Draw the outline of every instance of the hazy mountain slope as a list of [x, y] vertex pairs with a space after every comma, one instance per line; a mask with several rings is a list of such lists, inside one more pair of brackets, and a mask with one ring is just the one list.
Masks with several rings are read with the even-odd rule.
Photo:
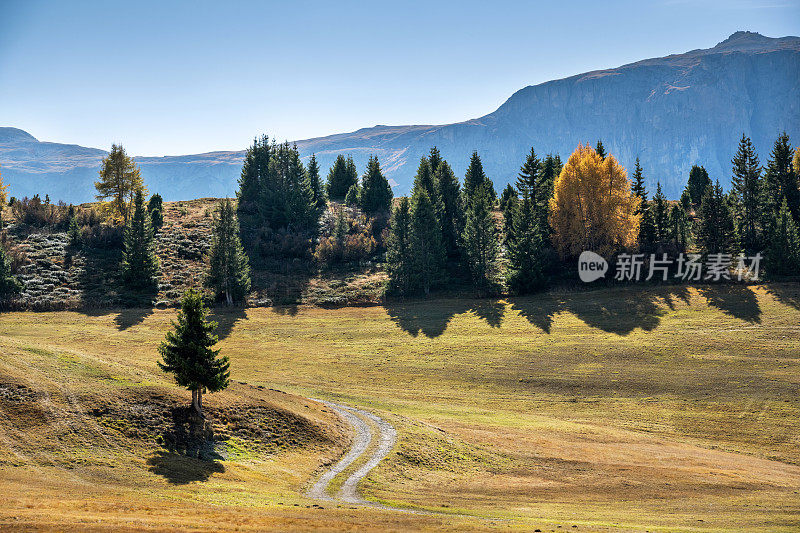
[[[420, 157], [436, 144], [461, 176], [473, 150], [480, 151], [487, 172], [499, 188], [513, 178], [531, 145], [540, 153], [559, 153], [565, 160], [579, 142], [602, 139], [607, 149], [629, 167], [639, 155], [651, 190], [659, 179], [669, 197], [678, 197], [692, 164], [704, 164], [713, 178], [729, 183], [730, 161], [742, 132], [751, 136], [764, 162], [775, 137], [785, 129], [796, 144], [800, 143], [800, 37], [774, 39], [747, 32], [738, 32], [713, 48], [646, 60], [612, 69], [591, 72], [527, 87], [515, 93], [492, 114], [460, 123], [436, 126], [382, 126], [297, 142], [304, 157], [316, 152], [324, 171], [339, 152], [351, 153], [362, 170], [370, 153], [378, 155], [386, 172], [396, 183], [396, 195], [408, 192]], [[42, 191], [71, 202], [91, 199], [101, 150], [39, 142], [20, 130], [0, 127], [0, 166], [13, 195], [22, 196]], [[233, 195], [244, 152], [214, 152], [200, 155], [138, 158], [147, 184], [168, 199]]]

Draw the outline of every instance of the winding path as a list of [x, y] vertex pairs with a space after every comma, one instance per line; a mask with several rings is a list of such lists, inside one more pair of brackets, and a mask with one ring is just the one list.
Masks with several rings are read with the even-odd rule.
[[[397, 434], [395, 428], [390, 424], [376, 415], [364, 410], [326, 401], [313, 399], [332, 409], [353, 428], [355, 434], [351, 449], [332, 467], [323, 473], [307, 493], [309, 497], [320, 500], [335, 501], [365, 505], [385, 507], [363, 499], [358, 493], [357, 485], [379, 462], [389, 454], [396, 441]], [[366, 462], [345, 480], [337, 494], [333, 497], [328, 491], [328, 487], [331, 481], [356, 461], [364, 456], [371, 445], [377, 438], [377, 446]], [[378, 429], [379, 434], [375, 435], [370, 425], [365, 419], [372, 421]]]

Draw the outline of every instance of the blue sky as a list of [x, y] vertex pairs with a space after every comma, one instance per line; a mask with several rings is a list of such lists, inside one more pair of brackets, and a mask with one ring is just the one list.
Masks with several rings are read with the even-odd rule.
[[149, 2], [0, 0], [0, 125], [21, 127], [43, 140], [106, 148], [113, 142], [122, 142], [130, 153], [138, 155], [185, 154], [221, 149], [241, 149], [262, 132], [284, 139], [301, 139], [382, 124], [448, 123], [477, 117], [490, 112], [521, 87], [594, 69], [613, 67], [640, 59], [710, 47], [737, 30], [757, 31], [772, 37], [800, 34], [800, 3], [796, 0], [709, 0], [525, 2], [378, 2]]

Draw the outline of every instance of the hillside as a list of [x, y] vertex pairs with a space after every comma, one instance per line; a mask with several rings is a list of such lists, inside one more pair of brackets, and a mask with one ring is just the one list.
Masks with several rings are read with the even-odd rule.
[[[520, 89], [493, 113], [462, 123], [432, 126], [378, 126], [326, 137], [296, 141], [305, 158], [314, 152], [325, 170], [339, 152], [352, 154], [361, 170], [370, 154], [377, 154], [398, 195], [408, 193], [420, 157], [436, 144], [461, 176], [474, 149], [480, 151], [486, 170], [498, 189], [514, 177], [531, 145], [541, 153], [554, 152], [566, 157], [580, 141], [603, 140], [606, 147], [628, 168], [639, 155], [651, 190], [659, 179], [668, 197], [678, 198], [692, 164], [705, 164], [712, 178], [729, 183], [730, 161], [742, 132], [750, 136], [764, 163], [775, 137], [785, 129], [796, 143], [800, 135], [800, 37], [769, 38], [756, 33], [738, 32], [712, 48], [640, 61], [612, 69], [589, 72]], [[20, 197], [48, 191], [53, 198], [75, 203], [90, 200], [102, 150], [39, 142], [27, 133], [11, 128], [0, 128], [0, 166], [13, 195]], [[148, 185], [169, 200], [184, 200], [197, 197], [234, 195], [243, 152], [214, 152], [205, 154], [162, 157], [136, 157]]]

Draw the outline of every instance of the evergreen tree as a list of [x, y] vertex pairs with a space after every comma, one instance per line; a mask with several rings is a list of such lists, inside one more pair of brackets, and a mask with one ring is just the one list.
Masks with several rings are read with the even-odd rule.
[[669, 236], [670, 240], [673, 242], [679, 251], [685, 251], [689, 242], [688, 221], [686, 213], [681, 204], [675, 204], [670, 211], [669, 220], [670, 231]]
[[518, 198], [517, 190], [509, 183], [503, 190], [500, 197], [499, 204], [500, 209], [505, 213], [509, 207], [509, 203], [513, 201]]
[[705, 168], [702, 166], [693, 165], [688, 180], [687, 187], [692, 203], [696, 206], [700, 206], [704, 195], [708, 186], [713, 185]]
[[741, 239], [741, 246], [747, 255], [761, 250], [762, 244], [760, 225], [763, 219], [761, 211], [761, 169], [757, 155], [750, 139], [743, 134], [736, 154], [732, 161], [733, 168], [732, 185], [732, 191], [736, 207], [734, 215], [737, 231]]
[[465, 253], [474, 284], [481, 294], [486, 294], [494, 288], [498, 271], [499, 246], [496, 227], [491, 208], [490, 195], [485, 186], [480, 186], [475, 192], [472, 200], [467, 207], [465, 227], [463, 237]]
[[369, 216], [374, 216], [381, 213], [389, 213], [391, 208], [393, 193], [388, 181], [382, 173], [377, 156], [371, 156], [368, 162], [367, 169], [362, 179], [361, 204], [361, 209]]
[[320, 214], [325, 210], [327, 201], [323, 184], [320, 175], [320, 168], [314, 153], [311, 155], [306, 172], [307, 182], [312, 194], [312, 203], [319, 214]]
[[217, 323], [207, 321], [208, 310], [203, 305], [201, 293], [190, 289], [184, 295], [181, 301], [181, 308], [176, 321], [172, 322], [174, 330], [167, 333], [158, 350], [163, 359], [157, 362], [162, 371], [172, 373], [178, 385], [192, 391], [192, 406], [202, 418], [202, 396], [204, 392], [214, 393], [224, 389], [229, 385], [230, 364], [227, 356], [220, 356], [219, 351], [210, 348], [218, 342], [216, 331]]
[[511, 220], [507, 232], [506, 247], [509, 262], [507, 272], [507, 284], [512, 293], [519, 294], [525, 294], [541, 289], [544, 285], [545, 280], [542, 253], [545, 245], [541, 229], [538, 225], [535, 210], [527, 191], [523, 191], [521, 199], [514, 203]]
[[434, 185], [434, 175], [429, 160], [424, 156], [420, 161], [417, 172], [414, 179], [413, 186], [414, 190], [421, 188], [426, 192], [431, 200], [435, 202], [436, 192]]
[[238, 183], [239, 187], [237, 193], [237, 216], [245, 242], [250, 242], [258, 231], [266, 225], [266, 221], [260, 209], [260, 201], [262, 190], [269, 178], [269, 163], [274, 145], [269, 142], [269, 138], [265, 135], [260, 138], [254, 139], [253, 145], [247, 149], [240, 177]]
[[360, 203], [360, 189], [358, 184], [353, 184], [348, 191], [344, 201], [345, 205], [349, 207], [358, 207]]
[[669, 232], [669, 219], [668, 204], [666, 198], [663, 193], [659, 182], [658, 181], [656, 194], [654, 195], [652, 205], [653, 223], [656, 242], [660, 243], [664, 243], [668, 240]]
[[9, 259], [4, 246], [0, 243], [0, 298], [5, 298], [18, 293], [22, 290], [22, 285], [12, 274], [11, 262]]
[[680, 203], [684, 211], [688, 214], [692, 207], [691, 197], [688, 188], [685, 188], [681, 195], [680, 199]]
[[411, 239], [411, 249], [414, 262], [415, 281], [414, 286], [422, 290], [426, 295], [439, 283], [442, 273], [445, 253], [440, 230], [434, 206], [424, 188], [420, 187], [415, 189], [411, 202], [410, 215]]
[[542, 162], [537, 196], [533, 204], [534, 211], [538, 213], [538, 221], [539, 227], [545, 241], [547, 241], [550, 235], [549, 216], [549, 202], [553, 195], [555, 181], [561, 172], [563, 165], [559, 156], [548, 154]]
[[440, 201], [440, 220], [442, 231], [442, 237], [445, 247], [447, 256], [452, 258], [458, 256], [460, 251], [459, 242], [464, 226], [464, 213], [461, 201], [461, 190], [459, 182], [450, 166], [446, 161], [442, 160], [435, 173], [435, 183], [437, 195]]
[[207, 281], [207, 285], [215, 291], [217, 295], [224, 295], [228, 306], [243, 301], [249, 292], [251, 285], [249, 262], [241, 243], [239, 235], [239, 224], [235, 217], [231, 201], [227, 198], [220, 206], [212, 228], [212, 235], [211, 248], [209, 256], [209, 269]]
[[607, 154], [604, 148], [602, 141], [598, 139], [595, 150], [598, 155], [604, 160], [607, 155]]
[[532, 200], [535, 205], [536, 199], [539, 186], [539, 177], [542, 170], [541, 163], [535, 152], [533, 146], [524, 163], [521, 167], [516, 182], [516, 187], [521, 197], [526, 190], [528, 195]]
[[414, 280], [414, 258], [412, 253], [411, 232], [411, 222], [410, 203], [407, 197], [401, 197], [393, 212], [390, 222], [387, 249], [387, 268], [389, 279], [388, 291], [406, 295], [413, 290]]
[[142, 190], [136, 192], [133, 204], [133, 212], [129, 219], [125, 232], [123, 258], [120, 266], [122, 278], [125, 284], [132, 288], [151, 288], [156, 284], [159, 273], [159, 263], [155, 251], [154, 240], [149, 218], [146, 213]]
[[646, 186], [643, 175], [643, 170], [640, 164], [639, 157], [636, 157], [634, 173], [632, 177], [632, 192], [642, 200], [639, 212], [642, 212], [644, 204], [647, 200], [648, 192], [647, 194]]
[[767, 258], [770, 273], [782, 275], [797, 275], [800, 270], [800, 240], [798, 236], [798, 231], [790, 212], [787, 201], [784, 197], [776, 217], [767, 252]]
[[305, 169], [301, 161], [297, 147], [286, 143], [271, 146], [266, 178], [261, 183], [258, 205], [263, 220], [263, 224], [272, 229], [289, 228], [295, 231], [316, 231], [319, 218], [319, 213], [313, 200], [313, 193], [308, 182]]
[[471, 157], [470, 163], [465, 176], [463, 191], [465, 201], [465, 205], [469, 203], [478, 188], [484, 185], [489, 195], [489, 200], [493, 203], [496, 198], [496, 194], [492, 182], [486, 175], [483, 170], [482, 163], [477, 151], [474, 151]]
[[778, 137], [774, 144], [764, 177], [764, 186], [766, 195], [764, 199], [766, 215], [773, 218], [780, 208], [783, 198], [785, 198], [789, 210], [796, 225], [800, 222], [800, 193], [797, 176], [792, 169], [792, 152], [788, 136], [785, 132]]
[[442, 158], [438, 148], [435, 146], [430, 149], [430, 155], [428, 159], [432, 174], [435, 175], [440, 165], [444, 160]]
[[339, 201], [343, 201], [347, 193], [353, 185], [358, 183], [358, 174], [351, 155], [346, 158], [341, 154], [339, 154], [329, 172], [327, 180], [327, 194], [330, 199]]
[[77, 218], [73, 215], [70, 219], [68, 231], [69, 245], [73, 247], [79, 247], [81, 238], [80, 228], [77, 221]]
[[699, 225], [697, 237], [697, 243], [702, 251], [707, 254], [718, 253], [731, 253], [735, 247], [734, 243], [735, 235], [734, 222], [721, 186], [718, 180], [715, 185], [709, 185], [701, 201], [699, 217]]
[[148, 201], [147, 210], [150, 216], [151, 226], [155, 232], [163, 226], [163, 200], [160, 194], [154, 193]]

